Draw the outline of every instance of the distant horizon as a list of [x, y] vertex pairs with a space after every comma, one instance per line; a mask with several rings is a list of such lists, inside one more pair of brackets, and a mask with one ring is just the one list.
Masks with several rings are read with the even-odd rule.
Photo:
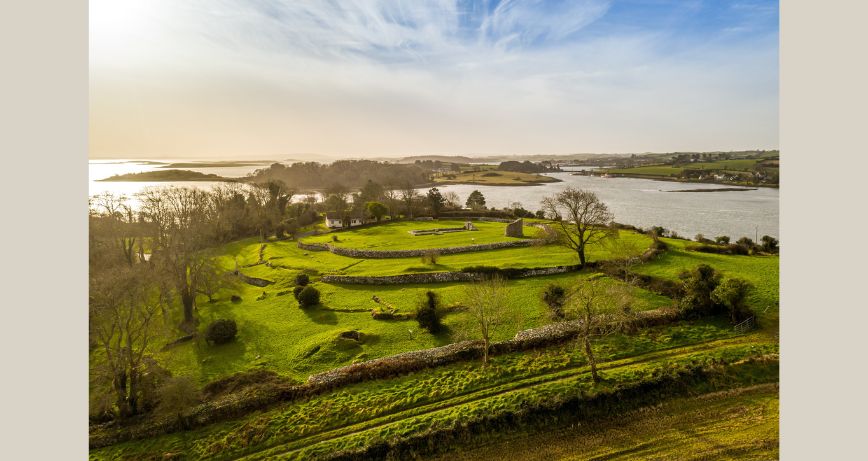
[[[228, 161], [282, 161], [286, 160], [319, 161], [318, 159], [340, 160], [381, 159], [397, 159], [434, 156], [439, 157], [458, 157], [477, 158], [500, 157], [559, 157], [593, 155], [597, 156], [618, 155], [635, 155], [685, 153], [713, 153], [759, 151], [777, 151], [778, 147], [772, 148], [759, 148], [737, 149], [658, 151], [632, 152], [585, 152], [563, 153], [533, 153], [521, 154], [503, 153], [442, 154], [438, 153], [422, 153], [386, 155], [373, 154], [365, 155], [350, 155], [309, 153], [299, 154], [289, 154], [274, 156], [258, 156], [254, 154], [239, 156], [225, 155], [221, 156], [211, 155], [194, 155], [190, 156], [168, 155], [106, 155], [89, 154], [88, 160], [201, 160]], [[309, 160], [302, 157], [305, 156], [313, 157]]]

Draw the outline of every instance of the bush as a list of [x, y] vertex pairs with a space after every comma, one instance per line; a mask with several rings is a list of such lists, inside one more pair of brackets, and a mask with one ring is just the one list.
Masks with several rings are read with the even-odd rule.
[[753, 287], [750, 283], [742, 279], [734, 278], [729, 278], [717, 286], [711, 294], [711, 299], [720, 305], [725, 306], [728, 310], [731, 322], [735, 325], [751, 316], [751, 312], [745, 305], [745, 301], [748, 291]]
[[742, 237], [736, 241], [735, 245], [741, 248], [744, 253], [738, 253], [741, 254], [750, 254], [754, 250], [755, 250], [757, 246], [755, 242], [751, 239], [747, 237]]
[[701, 264], [689, 272], [686, 271], [679, 275], [683, 282], [683, 295], [680, 301], [681, 308], [686, 312], [695, 313], [699, 315], [706, 315], [716, 313], [716, 309], [717, 305], [711, 297], [711, 294], [719, 284], [721, 276], [717, 273], [713, 267], [705, 264]]
[[303, 286], [301, 287], [308, 285], [309, 281], [309, 277], [308, 275], [304, 273], [299, 273], [301, 274], [296, 275], [294, 281], [295, 285], [298, 286]]
[[306, 286], [305, 286], [298, 285], [293, 288], [293, 295], [296, 300], [298, 300], [300, 295], [301, 291], [303, 291]]
[[432, 291], [427, 291], [425, 298], [418, 307], [416, 313], [416, 318], [420, 328], [424, 328], [431, 333], [434, 334], [440, 331], [442, 327], [439, 310], [438, 308], [439, 300], [436, 294]]
[[768, 235], [764, 235], [761, 239], [761, 246], [764, 251], [770, 253], [776, 252], [778, 249], [778, 244], [779, 244], [778, 240]]
[[234, 339], [237, 333], [237, 326], [235, 321], [230, 319], [218, 319], [208, 325], [205, 334], [205, 338], [207, 342], [215, 344], [224, 344], [229, 342]]
[[563, 309], [566, 297], [566, 290], [561, 286], [554, 284], [549, 284], [545, 289], [543, 293], [542, 298], [545, 303], [552, 311], [552, 317], [556, 320], [560, 320], [566, 318]]
[[718, 236], [714, 239], [716, 243], [724, 245], [728, 245], [730, 241], [730, 237], [728, 236]]
[[320, 300], [320, 293], [317, 289], [312, 286], [306, 286], [298, 293], [298, 299], [300, 307], [305, 308], [315, 306], [319, 304]]
[[240, 296], [236, 295], [231, 295], [231, 302], [235, 303], [239, 303], [243, 300], [242, 299]]

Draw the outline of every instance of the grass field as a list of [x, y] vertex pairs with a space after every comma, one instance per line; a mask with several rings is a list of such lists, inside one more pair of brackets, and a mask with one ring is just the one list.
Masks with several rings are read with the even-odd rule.
[[770, 460], [779, 458], [778, 414], [779, 402], [777, 384], [772, 383], [713, 393], [696, 397], [676, 399], [638, 413], [616, 418], [590, 426], [585, 425], [491, 442], [486, 446], [449, 453], [436, 459], [440, 461], [478, 461], [494, 459], [508, 459], [517, 461], [542, 459], [573, 460], [603, 459], [612, 460], [706, 460]]
[[[494, 357], [491, 366], [483, 368], [476, 363], [457, 363], [404, 376], [353, 385], [300, 402], [281, 405], [265, 412], [192, 431], [121, 444], [92, 452], [91, 459], [141, 459], [166, 453], [186, 453], [192, 458], [233, 459], [243, 455], [256, 459], [272, 459], [282, 455], [289, 459], [310, 459], [315, 455], [364, 445], [373, 441], [405, 436], [437, 426], [445, 427], [477, 415], [512, 411], [534, 401], [546, 401], [556, 395], [591, 393], [587, 364], [579, 348], [572, 343], [531, 352], [506, 354]], [[592, 392], [597, 392], [619, 383], [641, 381], [663, 367], [776, 353], [777, 346], [750, 335], [734, 335], [724, 323], [704, 320], [648, 329], [636, 336], [615, 335], [606, 338], [596, 346], [601, 360], [601, 372], [608, 382]]]
[[[323, 235], [304, 238], [305, 243], [327, 243], [352, 248], [379, 249], [419, 249], [451, 247], [520, 240], [519, 238], [505, 236], [506, 223], [475, 221], [473, 224], [478, 230], [414, 236], [408, 231], [444, 228], [463, 228], [466, 220], [437, 220], [433, 221], [406, 221]], [[525, 238], [531, 238], [539, 234], [540, 230], [534, 227], [525, 226], [524, 231]], [[332, 236], [338, 237], [339, 241], [333, 242]]]
[[669, 250], [653, 261], [636, 267], [636, 272], [677, 280], [680, 272], [685, 269], [691, 269], [700, 264], [707, 264], [722, 272], [723, 276], [742, 278], [750, 282], [755, 288], [748, 294], [748, 305], [753, 309], [761, 323], [765, 323], [776, 331], [779, 314], [779, 256], [754, 256], [722, 255], [690, 251], [685, 248], [692, 242], [676, 239], [663, 239], [669, 246]]
[[[670, 249], [651, 261], [633, 267], [636, 272], [676, 280], [680, 272], [705, 262], [729, 277], [743, 277], [755, 286], [747, 302], [759, 314], [761, 331], [737, 335], [725, 318], [708, 318], [643, 329], [633, 335], [613, 334], [593, 344], [605, 382], [592, 385], [585, 357], [575, 343], [495, 356], [487, 369], [476, 362], [461, 362], [395, 377], [346, 386], [312, 398], [284, 404], [199, 429], [123, 443], [92, 451], [91, 459], [160, 459], [183, 453], [182, 459], [309, 459], [343, 450], [355, 450], [379, 441], [402, 440], [425, 431], [451, 428], [470, 420], [519, 412], [528, 405], [572, 397], [585, 397], [620, 386], [639, 383], [677, 366], [777, 355], [778, 257], [716, 255], [687, 250], [688, 241], [664, 238]], [[261, 242], [248, 238], [213, 249], [225, 269], [239, 268], [244, 274], [276, 282], [264, 288], [245, 284], [218, 294], [216, 303], [198, 299], [198, 315], [203, 326], [218, 318], [233, 318], [238, 324], [238, 338], [229, 344], [211, 347], [200, 338], [160, 352], [163, 343], [153, 344], [153, 355], [176, 376], [191, 376], [199, 385], [248, 369], [267, 369], [301, 382], [312, 374], [359, 361], [471, 339], [472, 321], [468, 312], [461, 310], [464, 285], [450, 283], [388, 286], [325, 284], [316, 277], [323, 274], [390, 275], [438, 270], [449, 271], [472, 265], [507, 267], [541, 267], [577, 263], [574, 252], [552, 245], [441, 256], [436, 264], [423, 264], [420, 258], [368, 259], [347, 258], [324, 251], [304, 251], [291, 241]], [[768, 459], [777, 456], [776, 389], [766, 387], [710, 397], [673, 400], [644, 413], [603, 421], [600, 425], [515, 435], [491, 445], [468, 445], [464, 459], [535, 459], [534, 446], [545, 445], [545, 458], [583, 459], [594, 458], [688, 459], [693, 453], [712, 454], [715, 459]], [[507, 281], [509, 314], [492, 339], [507, 340], [520, 330], [548, 324], [551, 320], [540, 294], [550, 282], [572, 287], [595, 273], [585, 271]], [[374, 320], [371, 315], [374, 295], [405, 312], [412, 312], [428, 289], [437, 293], [448, 312], [443, 319], [446, 329], [435, 336], [419, 328], [414, 320]], [[343, 244], [380, 249], [398, 239], [415, 240], [406, 230], [422, 226], [451, 227], [443, 222], [404, 222], [338, 233]], [[307, 272], [322, 295], [320, 306], [301, 310], [291, 293], [295, 275]], [[672, 299], [634, 288], [636, 311], [672, 305]], [[757, 377], [745, 376], [743, 386], [777, 381], [777, 367], [756, 365]], [[643, 235], [621, 230], [620, 238], [634, 240], [643, 251], [652, 241]], [[426, 236], [433, 247], [452, 246], [452, 234]], [[589, 248], [590, 261], [611, 257], [603, 245]], [[355, 329], [363, 334], [361, 342], [340, 339], [339, 333]], [[502, 236], [501, 224], [495, 226], [475, 233]], [[240, 294], [242, 302], [229, 302], [229, 294]], [[605, 278], [606, 284], [623, 285], [621, 281]]]
[[679, 165], [653, 165], [628, 168], [621, 168], [607, 169], [607, 173], [633, 175], [668, 176], [666, 177], [680, 176], [685, 169], [702, 170], [727, 170], [733, 172], [738, 172], [751, 171], [755, 169], [758, 160], [754, 159], [737, 159], [733, 160], [724, 160], [713, 162], [701, 162]]
[[[212, 304], [205, 302], [199, 304], [199, 314], [204, 325], [218, 318], [236, 319], [239, 331], [237, 341], [221, 346], [208, 346], [200, 339], [156, 355], [176, 373], [193, 377], [202, 384], [239, 371], [262, 367], [301, 380], [312, 374], [361, 360], [366, 360], [407, 351], [435, 347], [468, 338], [472, 320], [467, 312], [459, 311], [447, 314], [444, 319], [445, 331], [435, 335], [420, 329], [414, 320], [374, 320], [369, 312], [378, 305], [371, 300], [375, 295], [405, 312], [413, 312], [427, 290], [437, 292], [445, 306], [461, 304], [464, 288], [458, 284], [399, 285], [391, 286], [335, 285], [313, 282], [321, 292], [321, 306], [301, 310], [292, 295], [276, 296], [287, 287], [264, 288], [243, 285], [240, 292], [244, 302], [235, 304], [225, 299]], [[508, 281], [509, 305], [512, 314], [505, 325], [494, 334], [496, 340], [509, 339], [520, 330], [540, 326], [549, 322], [548, 311], [540, 299], [543, 288], [550, 283], [573, 284], [591, 275], [584, 273], [540, 277]], [[636, 310], [652, 309], [672, 304], [669, 299], [638, 289]], [[361, 331], [365, 337], [361, 343], [338, 339], [339, 333], [350, 330]], [[265, 292], [266, 298], [255, 300]], [[610, 280], [613, 285], [622, 282]]]

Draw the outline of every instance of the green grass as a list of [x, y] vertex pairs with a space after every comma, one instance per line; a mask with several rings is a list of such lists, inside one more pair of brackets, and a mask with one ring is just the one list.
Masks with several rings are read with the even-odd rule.
[[[578, 264], [577, 253], [567, 248], [556, 245], [536, 246], [445, 255], [439, 257], [436, 264], [423, 264], [420, 258], [356, 259], [339, 256], [326, 251], [313, 251], [301, 250], [292, 241], [271, 242], [266, 246], [265, 256], [276, 269], [272, 270], [264, 266], [254, 269], [257, 274], [248, 274], [268, 279], [279, 277], [282, 270], [314, 270], [324, 274], [369, 275], [395, 275], [420, 272], [447, 271], [459, 271], [464, 267], [482, 265], [511, 268], [545, 267]], [[231, 265], [233, 256], [238, 256], [239, 264], [252, 264], [258, 259], [259, 243], [252, 238], [227, 246], [223, 265]], [[641, 252], [650, 245], [651, 241], [647, 236], [631, 232], [621, 231], [620, 238], [634, 242]], [[589, 260], [602, 260], [612, 257], [607, 248], [600, 245], [592, 245], [585, 251]], [[341, 240], [356, 242], [363, 238], [355, 235], [359, 231], [341, 232]], [[434, 245], [446, 244], [436, 239], [449, 236], [445, 234], [440, 236], [411, 237], [431, 240], [422, 241]], [[386, 226], [397, 226], [410, 223], [394, 223]], [[390, 236], [393, 231], [379, 231]]]
[[[372, 301], [374, 294], [404, 312], [413, 312], [427, 290], [432, 290], [439, 294], [444, 306], [461, 304], [464, 288], [459, 284], [396, 285], [391, 286], [335, 285], [313, 282], [321, 292], [321, 306], [304, 310], [299, 308], [292, 295], [276, 296], [278, 292], [289, 289], [281, 286], [262, 288], [246, 285], [241, 288], [242, 303], [234, 304], [227, 300], [228, 296], [213, 304], [202, 302], [198, 306], [203, 326], [218, 318], [233, 318], [238, 324], [239, 334], [236, 341], [222, 346], [209, 346], [200, 340], [184, 344], [156, 356], [174, 372], [193, 377], [202, 384], [239, 371], [263, 366], [302, 381], [309, 375], [361, 360], [367, 360], [407, 351], [435, 347], [468, 338], [473, 323], [468, 313], [463, 311], [449, 312], [444, 319], [445, 331], [435, 336], [419, 328], [414, 320], [392, 321], [372, 319], [370, 311], [379, 305]], [[510, 315], [508, 321], [493, 337], [497, 340], [509, 339], [520, 330], [540, 326], [549, 322], [548, 311], [539, 297], [547, 283], [574, 284], [591, 275], [585, 272], [514, 280], [507, 282]], [[643, 310], [672, 305], [669, 299], [643, 290], [636, 290], [636, 309]], [[358, 329], [366, 337], [361, 344], [339, 340], [339, 332]], [[264, 291], [267, 297], [257, 301]], [[609, 279], [609, 283], [616, 284], [620, 282]]]
[[674, 165], [654, 165], [626, 168], [620, 168], [608, 169], [605, 171], [614, 174], [637, 175], [663, 176], [672, 177], [681, 175], [685, 169], [698, 170], [727, 170], [737, 172], [752, 171], [756, 169], [756, 165], [759, 160], [753, 159], [735, 159], [733, 160], [724, 160], [713, 162], [706, 162], [690, 163]]
[[603, 459], [612, 460], [669, 460], [673, 459], [760, 460], [779, 459], [778, 417], [779, 405], [777, 386], [772, 383], [693, 397], [675, 399], [643, 412], [592, 424], [490, 441], [485, 446], [472, 449], [464, 448], [435, 459], [440, 460], [471, 461], [497, 459], [524, 460], [550, 459], [571, 460]]
[[[415, 321], [384, 321], [371, 318], [374, 294], [404, 312], [412, 311], [428, 289], [439, 293], [443, 306], [461, 306], [463, 284], [394, 285], [390, 286], [333, 285], [319, 282], [317, 275], [332, 273], [356, 275], [389, 275], [437, 270], [458, 270], [464, 266], [539, 267], [576, 263], [575, 254], [558, 246], [530, 247], [442, 256], [436, 265], [424, 265], [419, 258], [365, 260], [343, 257], [328, 252], [298, 250], [294, 241], [267, 242], [262, 256], [270, 265], [258, 264], [261, 243], [249, 238], [213, 250], [227, 270], [239, 266], [244, 274], [276, 281], [265, 289], [248, 285], [220, 294], [214, 304], [199, 298], [200, 329], [216, 318], [234, 318], [239, 326], [238, 340], [222, 346], [209, 346], [199, 339], [159, 353], [162, 343], [154, 344], [153, 353], [175, 376], [186, 375], [203, 384], [239, 371], [256, 368], [270, 369], [301, 382], [312, 374], [355, 362], [442, 345], [468, 338], [472, 323], [468, 313], [454, 308], [444, 317], [445, 331], [435, 336], [419, 329]], [[586, 359], [574, 343], [494, 357], [491, 367], [483, 368], [476, 362], [458, 363], [392, 378], [355, 384], [303, 401], [283, 404], [230, 421], [194, 430], [115, 445], [92, 452], [91, 459], [157, 459], [168, 453], [185, 453], [191, 458], [233, 459], [247, 454], [262, 459], [277, 455], [303, 460], [315, 455], [362, 447], [374, 440], [400, 439], [430, 428], [443, 428], [479, 416], [514, 411], [526, 402], [539, 402], [590, 391]], [[640, 273], [677, 280], [679, 272], [705, 262], [730, 277], [743, 277], [755, 285], [748, 302], [759, 315], [763, 331], [737, 336], [724, 318], [684, 322], [646, 329], [634, 335], [610, 335], [593, 345], [608, 385], [635, 382], [670, 364], [777, 352], [774, 333], [778, 315], [778, 257], [717, 255], [687, 251], [687, 241], [664, 239], [671, 249], [652, 261], [633, 268]], [[581, 272], [507, 281], [510, 314], [503, 328], [495, 332], [494, 340], [510, 339], [517, 331], [550, 323], [549, 313], [539, 297], [547, 284], [575, 285], [593, 274]], [[671, 428], [659, 427], [661, 442], [636, 453], [675, 458], [705, 446], [703, 440], [693, 440], [681, 430], [689, 425], [689, 416], [673, 416]], [[619, 438], [613, 428], [603, 427], [593, 433], [601, 435], [576, 455], [615, 456], [632, 448], [630, 438]], [[294, 276], [303, 271], [312, 275], [312, 284], [322, 291], [321, 306], [306, 310], [299, 309], [291, 293], [279, 297], [277, 293], [291, 290]], [[770, 416], [753, 433], [739, 427], [728, 440], [723, 434], [712, 439], [721, 447], [744, 447], [739, 453], [762, 457], [773, 444], [745, 448], [737, 439], [748, 434], [768, 434]], [[366, 228], [343, 233], [348, 243], [367, 240], [372, 245], [403, 233], [409, 238], [404, 225], [417, 226], [433, 223], [391, 223], [375, 235], [357, 235]], [[671, 305], [672, 300], [643, 290], [635, 290], [637, 311]], [[722, 408], [720, 417], [695, 418], [696, 426], [718, 431], [730, 421]], [[337, 338], [340, 332], [357, 329], [364, 334], [361, 344]], [[634, 239], [643, 250], [651, 242], [646, 236], [621, 231], [621, 238]], [[590, 260], [606, 259], [610, 254], [597, 245], [589, 250]], [[637, 419], [636, 433], [653, 434], [655, 429]], [[228, 300], [230, 293], [240, 293], [244, 301], [236, 304]], [[689, 403], [674, 403], [675, 412]], [[606, 277], [608, 284], [622, 284]], [[721, 457], [731, 452], [721, 448]]]
[[[233, 458], [243, 453], [256, 452], [269, 447], [277, 447], [274, 453], [313, 445], [347, 436], [351, 440], [339, 440], [333, 448], [342, 448], [366, 439], [352, 440], [355, 435], [372, 435], [365, 430], [387, 431], [408, 434], [419, 424], [444, 424], [461, 419], [464, 412], [499, 411], [519, 405], [529, 397], [540, 398], [538, 393], [574, 392], [588, 386], [587, 367], [583, 354], [573, 343], [540, 350], [496, 356], [488, 368], [483, 368], [477, 363], [458, 363], [394, 378], [363, 383], [345, 387], [306, 401], [284, 404], [262, 413], [184, 433], [179, 433], [116, 445], [92, 452], [92, 459], [142, 459], [148, 454], [183, 452], [193, 457]], [[638, 379], [664, 364], [687, 363], [711, 357], [734, 359], [745, 355], [774, 353], [777, 347], [771, 343], [756, 344], [753, 336], [735, 336], [725, 324], [715, 321], [681, 323], [648, 329], [635, 336], [615, 335], [604, 338], [594, 347], [601, 361], [601, 373], [614, 383]], [[501, 395], [510, 397], [508, 402], [497, 402]]]
[[691, 269], [700, 264], [708, 264], [722, 273], [724, 277], [733, 277], [742, 278], [750, 282], [754, 287], [748, 295], [748, 304], [757, 315], [761, 323], [765, 323], [776, 327], [779, 314], [779, 256], [756, 256], [722, 255], [690, 251], [685, 248], [692, 242], [676, 239], [663, 239], [669, 246], [669, 250], [649, 263], [637, 266], [635, 272], [676, 280], [682, 270]]
[[[435, 235], [412, 235], [408, 231], [441, 228], [462, 228], [466, 221], [462, 220], [436, 220], [434, 221], [405, 221], [324, 235], [302, 238], [305, 243], [327, 243], [350, 248], [379, 249], [383, 250], [406, 249], [422, 249], [451, 247], [521, 240], [517, 238], [504, 236], [506, 223], [475, 221], [474, 226], [479, 230], [446, 233]], [[539, 234], [539, 229], [532, 227], [525, 227], [524, 232], [527, 239]], [[338, 237], [340, 241], [334, 242], [332, 236]]]

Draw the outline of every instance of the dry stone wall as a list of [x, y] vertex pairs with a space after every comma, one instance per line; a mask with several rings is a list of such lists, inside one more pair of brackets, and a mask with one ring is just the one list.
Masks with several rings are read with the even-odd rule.
[[343, 247], [327, 244], [306, 243], [299, 241], [297, 244], [298, 248], [310, 251], [328, 251], [343, 256], [355, 258], [376, 259], [419, 257], [427, 253], [434, 251], [444, 255], [508, 248], [524, 247], [532, 245], [541, 241], [537, 239], [526, 239], [528, 240], [500, 242], [454, 247], [404, 250], [378, 250], [358, 249]]
[[[320, 280], [325, 283], [340, 284], [383, 285], [406, 284], [419, 284], [453, 282], [468, 282], [481, 280], [493, 273], [487, 272], [461, 271], [463, 272], [437, 272], [406, 274], [387, 276], [362, 276], [340, 275], [323, 275]], [[518, 269], [511, 269], [500, 271], [508, 278], [519, 278], [559, 274], [578, 270], [580, 266], [574, 265], [572, 266], [557, 266], [542, 268]]]

